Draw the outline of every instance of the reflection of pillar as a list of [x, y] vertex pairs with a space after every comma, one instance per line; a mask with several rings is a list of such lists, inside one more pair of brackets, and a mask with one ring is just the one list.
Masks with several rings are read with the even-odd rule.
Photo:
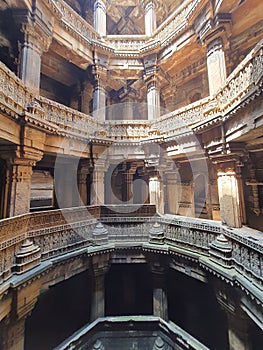
[[153, 120], [159, 117], [160, 115], [160, 95], [159, 90], [158, 83], [156, 79], [152, 79], [147, 85], [147, 96], [148, 120]]
[[153, 315], [161, 318], [165, 320], [168, 320], [168, 304], [166, 291], [165, 284], [165, 269], [158, 264], [160, 263], [157, 263], [152, 265], [152, 269], [153, 289]]
[[222, 85], [225, 81], [226, 77], [226, 70], [225, 57], [223, 49], [223, 43], [221, 38], [217, 38], [208, 44], [207, 49], [207, 69], [208, 75], [209, 89], [210, 95], [214, 94]]
[[227, 225], [231, 227], [241, 227], [241, 222], [239, 206], [239, 198], [237, 178], [235, 171], [231, 168], [226, 169], [218, 171], [218, 188], [220, 207], [220, 211], [221, 219], [222, 223]]
[[94, 27], [97, 32], [102, 36], [106, 36], [106, 7], [103, 0], [96, 0], [94, 4]]
[[101, 121], [104, 121], [105, 119], [106, 101], [106, 97], [105, 88], [103, 84], [102, 83], [101, 79], [96, 79], [98, 80], [95, 80], [93, 95], [93, 116], [97, 119]]
[[92, 262], [93, 266], [92, 265], [93, 273], [93, 289], [91, 307], [91, 321], [95, 320], [99, 317], [104, 317], [105, 315], [105, 287], [104, 283], [105, 279], [105, 275], [108, 270], [108, 256], [103, 255], [101, 256], [95, 256], [92, 258]]
[[150, 1], [146, 4], [145, 9], [145, 33], [147, 36], [151, 36], [155, 30], [156, 28], [156, 19], [155, 6], [153, 1]]

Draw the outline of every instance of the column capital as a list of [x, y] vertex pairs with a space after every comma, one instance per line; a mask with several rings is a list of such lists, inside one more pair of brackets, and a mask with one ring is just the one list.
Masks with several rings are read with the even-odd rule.
[[32, 166], [30, 167], [35, 166], [37, 162], [41, 160], [43, 156], [43, 152], [26, 146], [11, 146], [5, 147], [7, 146], [1, 146], [0, 149], [1, 153], [1, 157], [6, 160], [8, 164], [13, 165]]
[[24, 41], [23, 46], [30, 46], [33, 48], [41, 55], [45, 52], [47, 52], [51, 43], [52, 39], [52, 35], [47, 35], [40, 31], [37, 27], [37, 26], [26, 23], [23, 23], [22, 26], [21, 30], [24, 35]]
[[206, 21], [204, 25], [201, 27], [198, 33], [198, 40], [201, 45], [203, 45], [208, 46], [210, 43], [218, 38], [221, 38], [223, 45], [224, 48], [228, 48], [229, 44], [228, 39], [231, 34], [231, 14], [227, 13], [220, 13], [216, 15], [214, 19], [210, 18]]
[[103, 86], [103, 88], [106, 84], [107, 76], [107, 65], [100, 64], [94, 63], [92, 66], [92, 71], [93, 85], [96, 86]]

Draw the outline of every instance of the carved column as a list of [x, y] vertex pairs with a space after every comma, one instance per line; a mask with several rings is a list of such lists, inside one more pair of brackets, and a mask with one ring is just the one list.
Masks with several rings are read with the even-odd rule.
[[148, 116], [148, 120], [153, 120], [159, 117], [160, 115], [160, 94], [159, 89], [158, 82], [156, 77], [154, 77], [148, 81], [147, 86], [147, 102]]
[[154, 2], [150, 0], [151, 1], [147, 1], [145, 7], [145, 35], [150, 36], [151, 36], [156, 29], [156, 15], [155, 6]]
[[163, 190], [163, 184], [161, 180], [160, 176], [156, 175], [151, 175], [149, 179], [149, 190], [150, 204], [152, 204], [156, 206], [156, 210], [160, 213], [162, 214], [164, 213], [164, 209]]
[[105, 203], [105, 185], [104, 187], [105, 173], [107, 169], [107, 168], [104, 161], [102, 161], [99, 165], [97, 161], [97, 163], [94, 167], [92, 171], [92, 175], [91, 192], [90, 196], [91, 196], [90, 200], [90, 204], [93, 205], [104, 205]]
[[[106, 67], [104, 66], [95, 64], [93, 67], [93, 79], [94, 77], [93, 84], [93, 117], [97, 119], [97, 120], [104, 121], [106, 117], [106, 92], [105, 88], [106, 82]], [[97, 57], [96, 61], [100, 59], [98, 58]]]
[[22, 24], [22, 31], [24, 34], [24, 40], [21, 46], [19, 75], [24, 84], [28, 87], [34, 90], [38, 93], [40, 85], [41, 59], [43, 52], [47, 51], [51, 42], [51, 34], [49, 36], [44, 33], [36, 26], [28, 24]]
[[161, 318], [167, 321], [168, 319], [168, 303], [166, 290], [165, 273], [165, 268], [158, 262], [151, 264], [152, 277], [153, 281], [153, 315]]
[[86, 81], [84, 83], [83, 81], [81, 92], [81, 112], [86, 114], [90, 114], [90, 101], [92, 100], [93, 96], [93, 88], [91, 84]]
[[153, 120], [159, 117], [160, 115], [160, 95], [158, 75], [158, 59], [156, 54], [154, 54], [146, 57], [145, 56], [144, 63], [144, 80], [147, 85], [147, 102], [148, 116], [148, 120]]
[[223, 84], [226, 78], [226, 69], [225, 56], [223, 46], [223, 40], [219, 37], [207, 44], [207, 69], [208, 75], [209, 89], [210, 95], [213, 95]]
[[96, 0], [94, 4], [94, 27], [97, 32], [102, 36], [106, 36], [106, 10], [105, 1], [101, 0]]
[[100, 255], [92, 257], [93, 286], [92, 300], [91, 307], [91, 321], [95, 320], [99, 317], [105, 317], [105, 288], [104, 283], [105, 275], [108, 270], [109, 266], [109, 255]]
[[218, 188], [220, 207], [220, 214], [222, 223], [227, 225], [231, 227], [242, 227], [241, 221], [240, 204], [238, 188], [237, 175], [234, 167], [230, 164], [224, 167], [222, 164], [219, 168], [217, 173], [218, 177]]
[[[167, 188], [167, 204], [168, 213], [173, 214], [178, 214], [179, 202], [181, 195], [181, 191], [179, 178], [179, 174], [175, 172], [166, 174]], [[179, 180], [179, 185], [178, 183]]]
[[5, 217], [9, 217], [18, 215], [28, 213], [30, 209], [30, 192], [32, 171], [32, 167], [36, 165], [36, 162], [42, 158], [43, 153], [39, 151], [27, 149], [27, 153], [24, 148], [24, 154], [19, 153], [22, 151], [19, 149], [15, 149], [17, 150], [3, 152], [2, 156], [6, 158], [7, 164], [7, 171], [6, 192], [7, 194], [5, 199], [7, 202], [5, 206], [6, 210], [6, 213]]
[[136, 164], [130, 164], [128, 163], [124, 166], [126, 166], [126, 169], [123, 170], [122, 177], [123, 181], [122, 182], [123, 185], [122, 190], [122, 201], [125, 202], [129, 202], [133, 203], [133, 188], [132, 190], [133, 184], [133, 177], [135, 173], [136, 169]]

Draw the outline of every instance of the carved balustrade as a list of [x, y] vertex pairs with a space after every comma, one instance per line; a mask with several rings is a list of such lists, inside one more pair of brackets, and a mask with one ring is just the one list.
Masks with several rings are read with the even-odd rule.
[[215, 96], [208, 97], [187, 106], [174, 111], [159, 118], [151, 123], [148, 121], [110, 121], [103, 123], [96, 121], [92, 117], [60, 104], [42, 97], [34, 96], [29, 89], [25, 88], [22, 83], [4, 64], [0, 63], [0, 109], [14, 118], [22, 116], [29, 122], [59, 134], [85, 138], [95, 135], [102, 138], [106, 135], [108, 138], [117, 139], [134, 139], [138, 140], [146, 138], [153, 131], [169, 136], [180, 132], [180, 130], [187, 128], [190, 132], [192, 127], [200, 123], [208, 122], [212, 119], [223, 118], [231, 112], [238, 108], [240, 104], [245, 102], [259, 94], [262, 88], [263, 66], [263, 39], [258, 44], [232, 73], [228, 78], [224, 86], [217, 92]]
[[32, 95], [29, 90], [25, 88], [20, 79], [12, 72], [0, 61], [0, 109], [4, 112], [13, 117], [17, 119], [24, 111], [25, 107], [32, 99]]
[[176, 35], [187, 26], [189, 17], [193, 12], [201, 0], [197, 0], [193, 1], [189, 0], [186, 0], [157, 28], [152, 38], [159, 42], [163, 46], [167, 46]]
[[107, 136], [115, 140], [129, 139], [132, 140], [138, 140], [146, 138], [149, 136], [150, 129], [150, 125], [148, 121], [108, 121], [110, 122], [105, 122], [105, 126], [104, 130], [107, 132]]
[[108, 35], [106, 39], [105, 40], [106, 45], [107, 45], [116, 51], [134, 51], [138, 52], [145, 46], [147, 41], [147, 37], [144, 35]]
[[[176, 254], [195, 257], [202, 267], [219, 276], [226, 276], [229, 270], [230, 283], [233, 283], [233, 277], [239, 273], [241, 278], [236, 278], [243, 289], [246, 283], [256, 289], [258, 294], [263, 288], [263, 238], [262, 233], [246, 227], [238, 229], [230, 229], [218, 222], [171, 215], [156, 216], [154, 206], [146, 205], [138, 208], [129, 206], [122, 210], [116, 206], [67, 208], [67, 209], [27, 214], [0, 221], [0, 281], [4, 282], [11, 276], [16, 267], [16, 256], [23, 242], [29, 240], [39, 247], [42, 261], [90, 246], [94, 251], [97, 245], [92, 233], [99, 220], [107, 230], [107, 242], [105, 250], [109, 242], [111, 247], [116, 243], [129, 247], [140, 244], [143, 249], [148, 249], [169, 252]], [[211, 253], [213, 246], [220, 247], [221, 238], [227, 244], [228, 254], [227, 267], [222, 261], [222, 257]], [[152, 244], [150, 230], [157, 221], [161, 225], [164, 239]], [[242, 280], [246, 280], [244, 286]]]
[[64, 135], [69, 134], [74, 134], [85, 137], [93, 136], [96, 130], [98, 130], [98, 122], [90, 116], [55, 102], [42, 97], [39, 97], [34, 100], [39, 106], [42, 113], [42, 119], [50, 124], [56, 125], [58, 127], [57, 132]]
[[55, 14], [59, 17], [61, 25], [74, 36], [77, 36], [81, 41], [85, 41], [89, 43], [94, 39], [99, 38], [99, 35], [91, 25], [72, 9], [67, 3], [62, 0], [48, 0], [49, 2], [54, 4], [59, 11]]

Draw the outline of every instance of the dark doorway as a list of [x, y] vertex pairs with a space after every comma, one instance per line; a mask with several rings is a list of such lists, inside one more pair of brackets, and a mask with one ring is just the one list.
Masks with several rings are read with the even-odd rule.
[[152, 288], [151, 275], [146, 264], [116, 264], [111, 267], [105, 279], [105, 288], [106, 316], [133, 315], [152, 315]]

